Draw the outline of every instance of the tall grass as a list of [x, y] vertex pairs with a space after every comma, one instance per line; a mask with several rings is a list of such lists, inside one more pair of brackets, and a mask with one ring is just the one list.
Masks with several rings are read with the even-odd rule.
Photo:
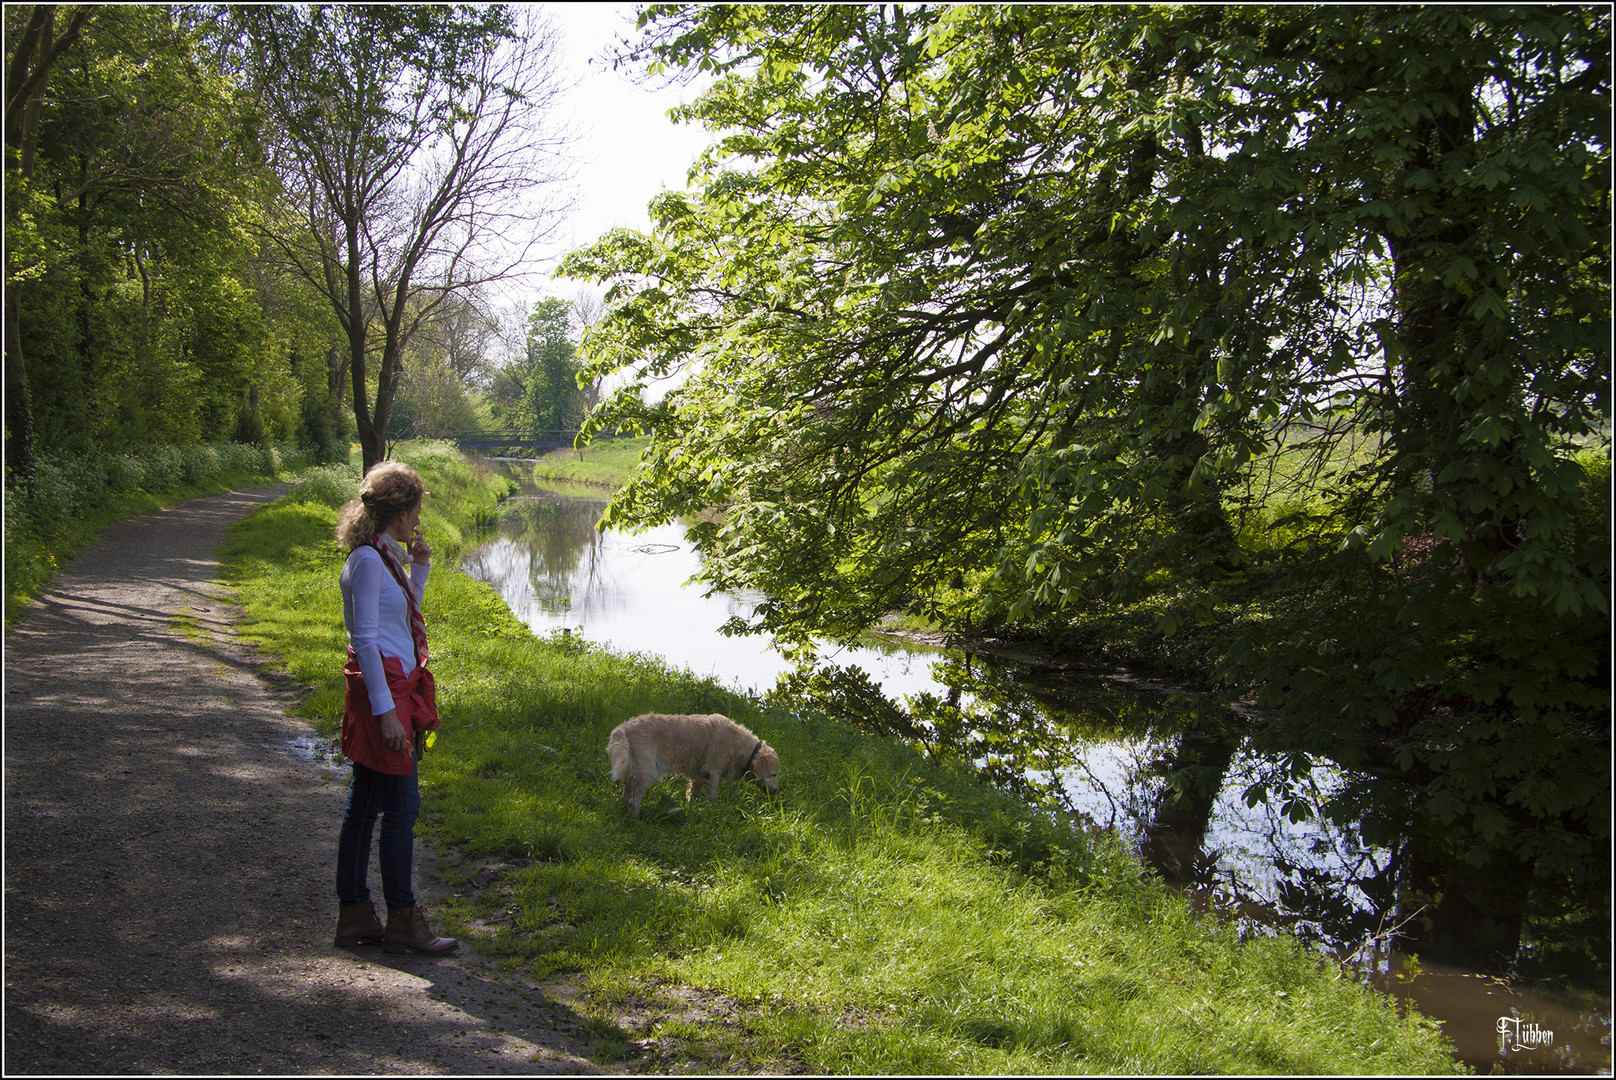
[[422, 513], [422, 526], [434, 539], [436, 554], [446, 561], [455, 561], [466, 544], [466, 533], [489, 527], [497, 521], [501, 504], [516, 488], [514, 481], [466, 457], [447, 441], [416, 441], [399, 444], [394, 456], [417, 470], [427, 482], [428, 494]]
[[[658, 995], [658, 987], [696, 988], [727, 1001], [735, 1022], [669, 1021], [658, 1033], [741, 1055], [731, 1069], [849, 1073], [1458, 1072], [1434, 1024], [1397, 1008], [1285, 939], [1241, 942], [1229, 929], [1195, 919], [1112, 834], [1076, 832], [961, 774], [930, 765], [910, 749], [822, 715], [746, 699], [651, 658], [616, 655], [561, 636], [536, 639], [488, 587], [439, 565], [425, 595], [443, 728], [423, 767], [424, 829], [438, 844], [449, 897], [439, 912], [446, 926], [531, 978], [568, 981], [608, 1016], [621, 1001]], [[288, 499], [257, 511], [231, 531], [225, 569], [246, 610], [245, 631], [312, 689], [301, 709], [326, 734], [334, 733], [340, 712], [343, 640], [333, 502]], [[723, 711], [751, 727], [781, 752], [781, 796], [726, 785], [716, 802], [682, 803], [682, 783], [653, 788], [639, 820], [628, 819], [606, 774], [605, 737], [619, 721], [649, 711]], [[439, 551], [447, 525], [463, 530], [473, 498], [430, 457], [417, 458], [443, 520], [428, 519], [427, 537]], [[603, 1038], [600, 1065], [630, 1042]]]

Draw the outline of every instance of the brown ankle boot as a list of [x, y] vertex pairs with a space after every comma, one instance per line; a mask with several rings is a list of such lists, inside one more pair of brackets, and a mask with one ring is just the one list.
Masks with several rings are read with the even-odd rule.
[[407, 909], [389, 910], [385, 934], [384, 950], [390, 953], [401, 953], [408, 950], [426, 954], [439, 955], [451, 953], [457, 948], [457, 940], [452, 938], [441, 938], [434, 935], [428, 926], [423, 906], [417, 905]]
[[334, 942], [336, 946], [375, 945], [384, 944], [385, 930], [377, 914], [373, 901], [368, 900], [355, 904], [341, 904]]

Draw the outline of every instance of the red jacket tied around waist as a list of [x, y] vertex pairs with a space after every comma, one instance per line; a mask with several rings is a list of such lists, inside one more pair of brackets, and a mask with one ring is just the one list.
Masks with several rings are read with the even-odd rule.
[[[415, 768], [413, 750], [394, 751], [383, 741], [379, 723], [372, 712], [368, 692], [356, 653], [350, 648], [344, 670], [345, 682], [344, 710], [341, 731], [341, 750], [346, 757], [375, 771], [393, 775], [409, 775]], [[416, 732], [436, 730], [440, 725], [435, 702], [435, 684], [429, 669], [419, 664], [407, 677], [398, 658], [383, 654], [383, 665], [397, 715], [412, 743]]]

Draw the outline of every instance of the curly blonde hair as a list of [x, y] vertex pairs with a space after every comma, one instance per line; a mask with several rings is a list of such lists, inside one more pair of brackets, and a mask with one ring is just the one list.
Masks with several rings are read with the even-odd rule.
[[413, 468], [398, 462], [382, 462], [372, 467], [360, 483], [358, 497], [343, 506], [336, 530], [337, 540], [351, 550], [369, 542], [372, 537], [384, 531], [400, 516], [420, 504], [426, 494], [423, 482]]

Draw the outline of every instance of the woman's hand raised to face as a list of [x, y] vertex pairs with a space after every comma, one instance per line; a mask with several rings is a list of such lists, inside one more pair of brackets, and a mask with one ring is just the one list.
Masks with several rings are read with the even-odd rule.
[[431, 550], [418, 526], [412, 533], [406, 546], [414, 563], [425, 566], [430, 564]]

